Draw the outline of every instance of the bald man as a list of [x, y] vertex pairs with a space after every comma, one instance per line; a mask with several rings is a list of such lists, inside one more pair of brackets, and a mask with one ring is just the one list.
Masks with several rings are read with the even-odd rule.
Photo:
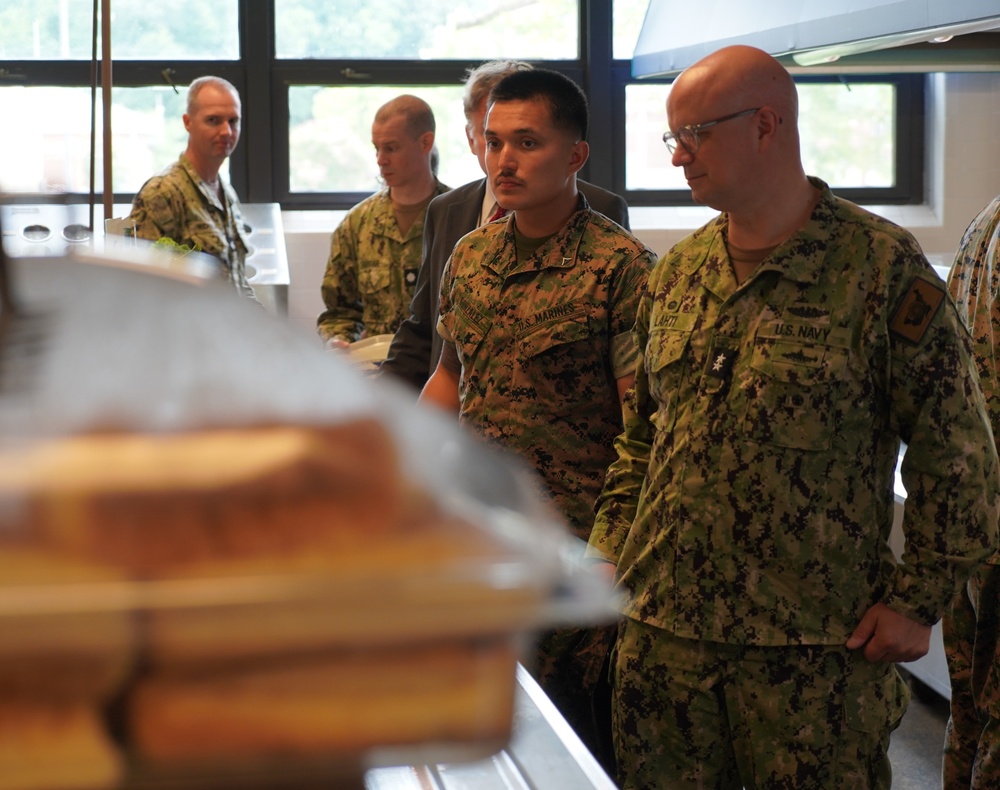
[[[783, 66], [761, 50], [739, 46], [722, 49], [686, 69], [669, 90], [665, 142], [674, 165], [683, 169], [694, 200], [722, 212], [661, 258], [639, 305], [635, 333], [641, 357], [625, 408], [625, 426], [601, 496], [588, 552], [615, 572], [626, 599], [613, 668], [613, 730], [624, 788], [889, 788], [892, 777], [886, 747], [909, 697], [893, 662], [913, 660], [928, 651], [930, 629], [965, 580], [997, 544], [998, 461], [966, 333], [943, 286], [908, 232], [834, 195], [823, 181], [805, 174], [800, 160], [795, 86]], [[907, 549], [898, 564], [886, 544], [893, 521], [894, 470], [901, 441], [908, 445], [900, 474], [908, 494], [903, 525]]]
[[386, 187], [355, 206], [347, 215], [332, 235], [330, 253], [321, 288], [325, 309], [317, 319], [317, 331], [329, 348], [342, 348], [366, 336], [394, 333], [401, 322], [407, 318], [420, 264], [425, 211], [432, 198], [449, 190], [437, 180], [433, 167], [435, 122], [432, 110], [424, 100], [412, 95], [400, 95], [378, 109], [372, 127], [372, 141], [381, 178]]

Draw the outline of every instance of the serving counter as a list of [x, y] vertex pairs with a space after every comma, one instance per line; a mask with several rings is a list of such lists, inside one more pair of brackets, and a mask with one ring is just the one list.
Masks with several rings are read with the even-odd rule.
[[467, 763], [384, 768], [368, 771], [363, 781], [364, 790], [510, 790], [532, 788], [543, 790], [614, 790], [615, 785], [527, 671], [518, 664], [515, 710], [512, 739], [507, 747], [488, 759]]

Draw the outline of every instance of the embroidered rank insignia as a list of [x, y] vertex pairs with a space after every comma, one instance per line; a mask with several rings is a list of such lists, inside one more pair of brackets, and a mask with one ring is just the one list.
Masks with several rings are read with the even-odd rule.
[[713, 355], [709, 361], [706, 373], [710, 376], [722, 380], [728, 380], [736, 357], [736, 351], [732, 349], [722, 348], [718, 348], [713, 351]]
[[407, 286], [412, 287], [416, 284], [418, 269], [414, 268], [404, 269], [404, 281]]
[[892, 318], [889, 327], [891, 332], [902, 339], [914, 344], [920, 342], [945, 297], [945, 292], [939, 285], [924, 279], [916, 277]]

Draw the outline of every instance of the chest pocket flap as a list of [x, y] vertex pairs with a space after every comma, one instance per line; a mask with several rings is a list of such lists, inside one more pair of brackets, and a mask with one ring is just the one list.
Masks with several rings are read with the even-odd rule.
[[390, 285], [390, 273], [388, 267], [361, 267], [358, 276], [359, 288], [364, 293], [374, 293], [388, 289]]
[[529, 358], [542, 354], [551, 349], [568, 344], [588, 339], [591, 333], [591, 329], [586, 312], [582, 309], [577, 312], [564, 316], [557, 320], [551, 320], [531, 328], [520, 334], [518, 344], [521, 356]]

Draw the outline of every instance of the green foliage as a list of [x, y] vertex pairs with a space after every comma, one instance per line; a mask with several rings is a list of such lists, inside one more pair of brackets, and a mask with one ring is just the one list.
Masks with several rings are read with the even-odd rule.
[[178, 243], [172, 239], [167, 237], [162, 237], [154, 242], [153, 246], [181, 256], [186, 255], [192, 252], [198, 252], [202, 250], [199, 244], [190, 245], [183, 245]]

